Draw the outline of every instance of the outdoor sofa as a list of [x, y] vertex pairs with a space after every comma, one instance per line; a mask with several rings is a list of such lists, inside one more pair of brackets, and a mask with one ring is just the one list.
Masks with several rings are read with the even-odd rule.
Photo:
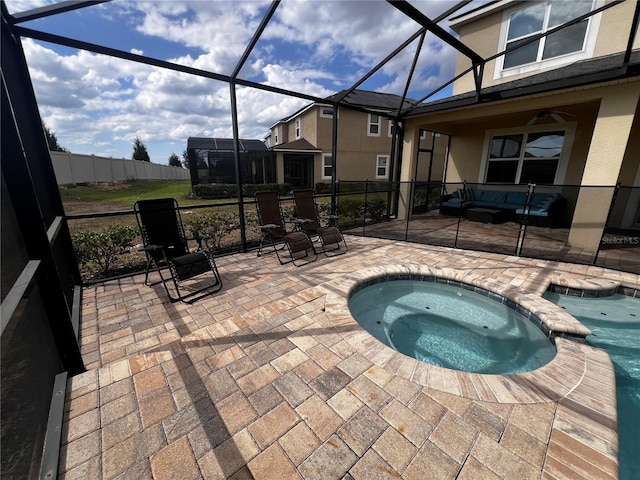
[[[506, 213], [508, 219], [515, 220], [522, 220], [525, 213], [525, 205], [527, 198], [527, 193], [522, 191], [509, 191], [485, 190], [468, 188], [455, 190], [452, 194], [443, 196], [440, 211], [442, 215], [466, 216], [466, 212], [472, 208], [480, 208], [501, 210]], [[559, 194], [541, 193], [534, 193], [530, 203], [529, 224], [541, 226], [556, 226], [561, 223], [566, 199]]]

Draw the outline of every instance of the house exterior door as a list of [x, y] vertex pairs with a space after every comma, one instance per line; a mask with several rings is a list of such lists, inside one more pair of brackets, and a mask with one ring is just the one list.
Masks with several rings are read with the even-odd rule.
[[294, 188], [314, 188], [313, 163], [313, 155], [309, 154], [285, 154], [283, 159], [284, 167], [284, 182], [290, 184]]

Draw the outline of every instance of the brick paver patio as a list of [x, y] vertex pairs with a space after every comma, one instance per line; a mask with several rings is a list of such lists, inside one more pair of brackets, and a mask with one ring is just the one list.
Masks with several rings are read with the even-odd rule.
[[619, 284], [638, 289], [639, 276], [601, 268], [349, 236], [350, 253], [297, 268], [290, 264], [281, 267], [273, 255], [256, 258], [255, 253], [237, 254], [217, 259], [224, 286], [221, 292], [191, 305], [169, 303], [161, 286], [144, 287], [141, 275], [84, 289], [80, 340], [87, 372], [69, 379], [59, 474], [59, 479], [248, 479], [438, 479], [617, 478], [617, 444], [614, 377], [608, 354], [586, 345], [559, 338], [557, 358], [538, 371], [512, 376], [470, 374], [432, 367], [394, 352], [367, 335], [345, 312], [345, 290], [372, 271], [429, 271], [494, 288], [536, 310], [560, 331], [582, 328], [539, 297], [551, 282], [581, 288], [609, 287]]

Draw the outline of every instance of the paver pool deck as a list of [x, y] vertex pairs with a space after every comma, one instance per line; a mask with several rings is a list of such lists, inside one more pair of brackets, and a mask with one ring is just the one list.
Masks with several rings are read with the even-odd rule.
[[618, 285], [639, 289], [639, 275], [593, 267], [369, 238], [348, 236], [349, 253], [301, 266], [279, 265], [274, 255], [236, 254], [216, 259], [225, 286], [221, 292], [190, 305], [169, 302], [161, 285], [145, 288], [141, 274], [84, 289], [80, 339], [87, 372], [69, 379], [58, 474], [60, 479], [341, 479], [502, 479], [618, 478], [617, 425], [613, 366], [606, 352], [568, 338], [556, 338], [558, 353], [552, 362], [536, 371], [515, 375], [483, 375], [452, 371], [422, 363], [398, 353], [374, 339], [352, 319], [345, 304], [348, 291], [363, 278], [407, 272], [449, 278], [495, 291], [535, 312], [555, 333], [584, 334], [584, 328], [565, 312], [540, 297], [550, 284], [587, 289], [609, 289]]

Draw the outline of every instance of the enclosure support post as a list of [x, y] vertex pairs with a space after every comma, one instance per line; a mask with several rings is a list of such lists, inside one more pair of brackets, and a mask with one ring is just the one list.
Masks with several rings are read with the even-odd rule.
[[332, 162], [333, 166], [332, 170], [331, 187], [331, 214], [336, 216], [336, 193], [337, 171], [337, 148], [338, 126], [338, 105], [334, 103], [333, 107], [332, 130]]
[[244, 210], [243, 189], [240, 164], [239, 143], [238, 117], [237, 112], [236, 89], [235, 82], [231, 81], [230, 84], [230, 96], [232, 123], [234, 156], [237, 187], [238, 210], [240, 229], [242, 251], [247, 252], [246, 232]]

